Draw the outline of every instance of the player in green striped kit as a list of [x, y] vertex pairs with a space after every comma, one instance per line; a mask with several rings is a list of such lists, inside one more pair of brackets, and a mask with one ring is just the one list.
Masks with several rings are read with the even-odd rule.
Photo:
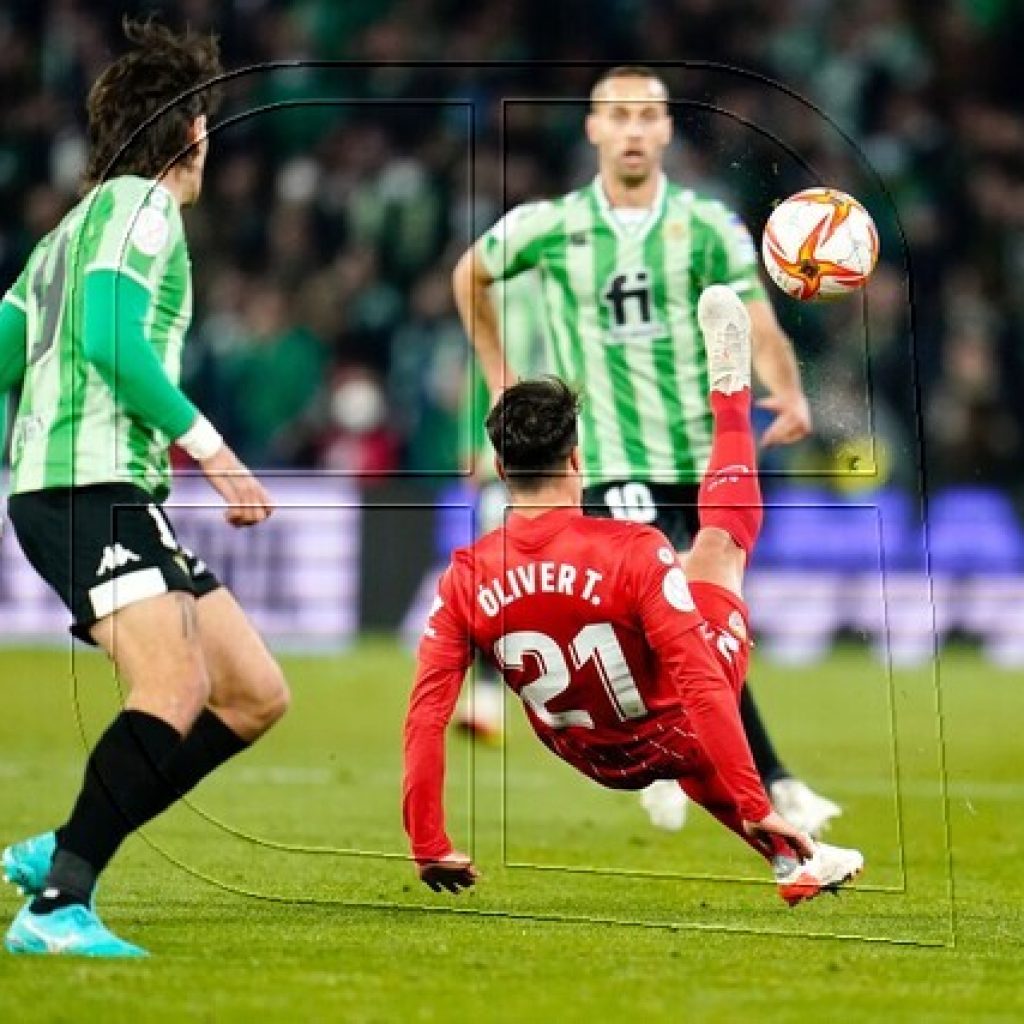
[[[453, 276], [456, 301], [492, 394], [516, 378], [504, 351], [490, 286], [533, 269], [539, 273], [553, 371], [584, 392], [580, 439], [586, 487], [583, 500], [589, 513], [656, 523], [684, 553], [696, 531], [696, 489], [710, 453], [711, 427], [705, 355], [696, 320], [697, 298], [710, 284], [728, 284], [745, 300], [754, 330], [754, 368], [770, 395], [760, 403], [777, 413], [761, 444], [796, 442], [810, 431], [810, 415], [791, 344], [779, 326], [758, 278], [756, 254], [748, 230], [726, 206], [667, 180], [661, 158], [673, 132], [665, 86], [650, 69], [623, 66], [606, 73], [593, 88], [586, 130], [599, 156], [599, 174], [588, 186], [550, 201], [527, 203], [512, 210], [464, 255]], [[819, 832], [841, 810], [790, 775], [777, 757], [746, 686], [741, 711], [758, 767], [781, 813], [806, 831]], [[681, 828], [686, 801], [670, 782], [645, 792], [644, 801], [653, 822], [667, 828]]]
[[[11, 520], [28, 560], [71, 609], [74, 635], [105, 650], [129, 690], [125, 707], [100, 738], [89, 757], [81, 790], [62, 827], [10, 846], [2, 854], [3, 874], [32, 897], [9, 928], [5, 945], [11, 951], [129, 958], [145, 952], [106, 929], [93, 909], [95, 882], [126, 836], [167, 808], [208, 774], [263, 734], [285, 711], [289, 695], [281, 671], [235, 600], [199, 558], [179, 544], [161, 505], [170, 490], [169, 448], [173, 442], [190, 453], [228, 506], [225, 518], [234, 526], [255, 525], [272, 513], [271, 498], [177, 387], [182, 346], [192, 307], [190, 268], [180, 209], [198, 199], [207, 149], [206, 116], [213, 100], [210, 91], [192, 91], [221, 72], [215, 40], [192, 33], [176, 35], [158, 25], [124, 23], [132, 49], [101, 74], [88, 98], [90, 153], [85, 197], [37, 247], [0, 306], [0, 396], [20, 384], [21, 396], [12, 435]], [[129, 144], [132, 134], [166, 106], [166, 111]]]

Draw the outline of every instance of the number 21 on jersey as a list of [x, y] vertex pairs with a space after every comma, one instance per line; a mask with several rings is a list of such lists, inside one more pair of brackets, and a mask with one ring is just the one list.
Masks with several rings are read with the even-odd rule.
[[538, 631], [517, 631], [504, 635], [494, 643], [495, 658], [503, 670], [523, 670], [526, 656], [533, 656], [540, 667], [541, 676], [520, 688], [519, 695], [549, 728], [558, 729], [572, 726], [594, 728], [594, 720], [587, 710], [551, 711], [547, 705], [571, 686], [573, 674], [593, 660], [610, 703], [620, 720], [640, 718], [648, 713], [613, 628], [608, 622], [583, 626], [569, 646], [570, 665], [558, 643], [548, 635]]

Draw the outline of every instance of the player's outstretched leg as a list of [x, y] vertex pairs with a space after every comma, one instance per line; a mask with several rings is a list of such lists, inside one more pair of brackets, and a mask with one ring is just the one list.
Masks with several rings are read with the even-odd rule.
[[[756, 473], [748, 472], [756, 466], [755, 446], [749, 423], [751, 396], [751, 333], [749, 315], [738, 295], [725, 285], [714, 285], [703, 291], [698, 304], [698, 317], [707, 352], [712, 408], [715, 414], [715, 436], [711, 460], [701, 491], [701, 526], [717, 526], [732, 536], [749, 556], [761, 526], [762, 504]], [[740, 707], [741, 717], [759, 772], [779, 813], [801, 830], [817, 837], [842, 810], [838, 805], [814, 792], [801, 780], [792, 776], [778, 757], [753, 697], [744, 687]]]

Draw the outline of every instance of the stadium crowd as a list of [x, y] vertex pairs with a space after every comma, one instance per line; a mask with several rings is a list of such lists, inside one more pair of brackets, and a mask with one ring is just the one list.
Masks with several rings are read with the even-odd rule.
[[[823, 0], [687, 0], [542, 3], [534, 0], [183, 0], [176, 4], [58, 0], [36, 5], [18, 0], [0, 10], [0, 283], [6, 289], [33, 246], [74, 200], [84, 155], [85, 87], [118, 46], [120, 15], [153, 13], [220, 33], [225, 66], [236, 68], [286, 61], [360, 61], [346, 67], [311, 65], [246, 72], [226, 84], [202, 202], [186, 214], [196, 289], [195, 315], [183, 382], [246, 462], [257, 467], [319, 467], [361, 472], [450, 473], [458, 468], [458, 440], [468, 349], [452, 304], [448, 279], [452, 264], [471, 239], [516, 202], [566, 191], [593, 175], [592, 155], [580, 132], [594, 61], [721, 62], [777, 80], [827, 113], [827, 118], [750, 75], [698, 65], [664, 70], [679, 105], [672, 174], [731, 202], [757, 233], [775, 199], [825, 180], [861, 194], [880, 223], [883, 257], [867, 298], [823, 309], [777, 303], [801, 358], [817, 420], [817, 438], [773, 457], [782, 469], [839, 470], [856, 465], [871, 433], [881, 478], [912, 483], [917, 471], [911, 450], [923, 424], [932, 484], [996, 483], [1023, 497], [1024, 413], [1008, 383], [1021, 377], [1024, 292], [1011, 284], [1024, 270], [1024, 120], [1012, 108], [1016, 57], [1024, 43], [1024, 10], [1012, 0], [871, 0], [838, 6]], [[791, 160], [778, 168], [762, 124], [796, 151], [820, 180]], [[503, 105], [502, 96], [533, 96], [547, 102]], [[496, 62], [551, 60], [528, 70]]]

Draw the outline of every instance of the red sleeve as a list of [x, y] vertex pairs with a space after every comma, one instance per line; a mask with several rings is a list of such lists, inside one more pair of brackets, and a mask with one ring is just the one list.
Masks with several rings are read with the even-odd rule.
[[741, 722], [736, 694], [703, 637], [704, 625], [692, 599], [683, 570], [677, 564], [675, 551], [660, 532], [645, 528], [626, 554], [625, 568], [647, 640], [676, 687], [696, 735], [745, 820], [758, 821], [771, 812], [771, 805], [756, 769]]
[[472, 656], [467, 625], [459, 603], [455, 577], [457, 569], [454, 565], [444, 575], [420, 645], [417, 670], [405, 723], [404, 752], [403, 818], [414, 858], [420, 862], [438, 859], [453, 849], [446, 833], [444, 820], [445, 732], [454, 711], [465, 673]]

